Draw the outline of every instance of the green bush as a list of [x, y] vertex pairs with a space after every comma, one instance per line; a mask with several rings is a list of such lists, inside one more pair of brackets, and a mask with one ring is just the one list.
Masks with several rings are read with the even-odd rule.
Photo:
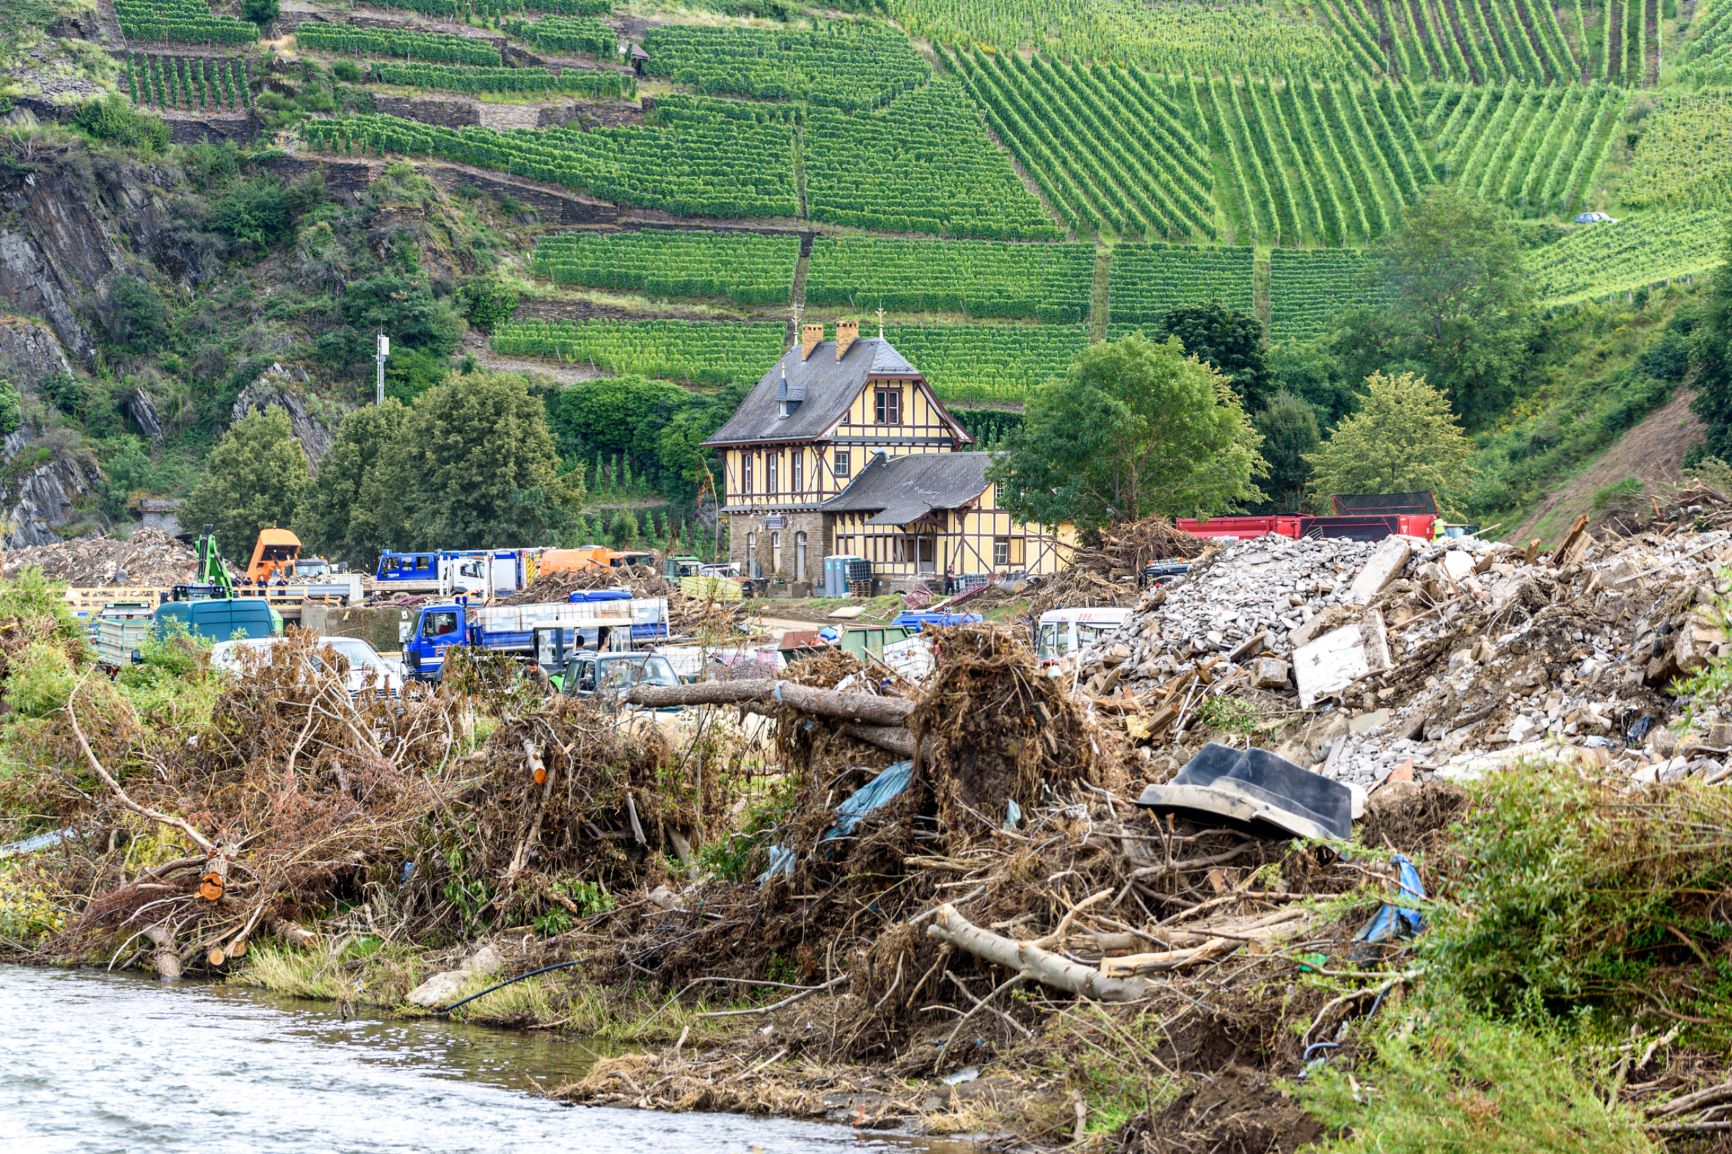
[[1564, 1015], [1590, 1011], [1622, 1017], [1649, 1003], [1665, 1004], [1712, 1023], [1695, 1029], [1730, 1033], [1718, 1008], [1732, 991], [1732, 963], [1727, 960], [1732, 927], [1714, 912], [1732, 880], [1732, 794], [1688, 781], [1633, 795], [1554, 763], [1519, 765], [1478, 782], [1474, 804], [1458, 828], [1453, 857], [1439, 870], [1448, 880], [1418, 950], [1431, 961], [1431, 981], [1458, 992], [1474, 1006], [1499, 1013], [1538, 1007]]
[[75, 115], [74, 124], [88, 135], [100, 141], [128, 146], [148, 155], [162, 152], [170, 144], [170, 130], [164, 121], [137, 110], [123, 97], [116, 92], [83, 104]]
[[15, 577], [0, 582], [0, 620], [35, 621], [50, 623], [47, 635], [55, 639], [66, 640], [84, 637], [83, 625], [73, 615], [62, 595], [66, 586], [50, 581], [39, 567], [23, 568]]
[[63, 646], [41, 641], [29, 644], [9, 663], [4, 690], [4, 703], [15, 713], [26, 718], [44, 718], [64, 708], [77, 682], [77, 675]]
[[1374, 1033], [1369, 1062], [1323, 1068], [1296, 1090], [1307, 1111], [1331, 1128], [1345, 1133], [1307, 1149], [1323, 1154], [1480, 1154], [1491, 1151], [1527, 1154], [1651, 1154], [1657, 1149], [1644, 1134], [1641, 1120], [1630, 1107], [1603, 1101], [1589, 1054], [1551, 1028], [1502, 1024], [1454, 1007], [1422, 1016], [1389, 1015]]

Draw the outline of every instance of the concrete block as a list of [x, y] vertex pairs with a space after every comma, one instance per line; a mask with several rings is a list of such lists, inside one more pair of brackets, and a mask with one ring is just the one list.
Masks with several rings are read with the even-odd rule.
[[1277, 658], [1263, 657], [1252, 660], [1248, 666], [1253, 687], [1267, 689], [1286, 689], [1292, 684], [1292, 667], [1289, 662]]
[[1293, 655], [1294, 674], [1302, 708], [1311, 708], [1318, 700], [1338, 692], [1366, 674], [1390, 668], [1391, 660], [1384, 623], [1380, 614], [1370, 611], [1360, 622], [1333, 630], [1295, 651]]
[[1369, 557], [1349, 588], [1348, 601], [1353, 604], [1367, 605], [1399, 574], [1412, 553], [1412, 539], [1399, 535], [1392, 535], [1381, 542]]
[[1474, 573], [1476, 565], [1474, 558], [1464, 550], [1450, 550], [1443, 554], [1439, 565], [1450, 581], [1459, 584]]

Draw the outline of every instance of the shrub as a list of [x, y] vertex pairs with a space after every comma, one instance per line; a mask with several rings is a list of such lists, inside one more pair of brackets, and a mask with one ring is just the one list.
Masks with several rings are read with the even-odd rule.
[[74, 116], [74, 125], [95, 139], [134, 148], [147, 155], [157, 153], [167, 148], [170, 141], [170, 130], [164, 121], [133, 108], [128, 101], [116, 92], [85, 103]]
[[64, 646], [40, 641], [31, 643], [9, 662], [3, 698], [7, 706], [18, 715], [29, 718], [44, 718], [64, 708], [77, 682], [77, 676]]

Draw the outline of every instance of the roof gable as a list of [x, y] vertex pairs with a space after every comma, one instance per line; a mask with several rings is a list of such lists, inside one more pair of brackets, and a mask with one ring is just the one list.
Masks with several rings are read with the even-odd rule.
[[[705, 446], [821, 439], [847, 414], [848, 408], [873, 379], [886, 377], [911, 378], [924, 384], [924, 377], [884, 337], [854, 339], [840, 359], [836, 355], [836, 341], [821, 341], [808, 357], [802, 358], [799, 347], [790, 348], [756, 384], [722, 428], [705, 441]], [[965, 444], [968, 436], [951, 418], [950, 424]], [[787, 416], [782, 416], [783, 401], [796, 402]]]
[[906, 525], [935, 510], [958, 509], [976, 500], [987, 488], [986, 472], [993, 455], [986, 452], [955, 452], [912, 455], [890, 458], [875, 455], [842, 493], [824, 503], [825, 512], [872, 512], [869, 523], [883, 525]]

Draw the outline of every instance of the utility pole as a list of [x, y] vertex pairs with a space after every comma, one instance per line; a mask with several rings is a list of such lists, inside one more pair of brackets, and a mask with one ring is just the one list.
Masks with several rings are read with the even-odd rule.
[[375, 358], [376, 366], [375, 399], [376, 405], [382, 405], [385, 395], [385, 370], [386, 362], [390, 354], [390, 342], [388, 336], [381, 332], [376, 335], [376, 353]]

